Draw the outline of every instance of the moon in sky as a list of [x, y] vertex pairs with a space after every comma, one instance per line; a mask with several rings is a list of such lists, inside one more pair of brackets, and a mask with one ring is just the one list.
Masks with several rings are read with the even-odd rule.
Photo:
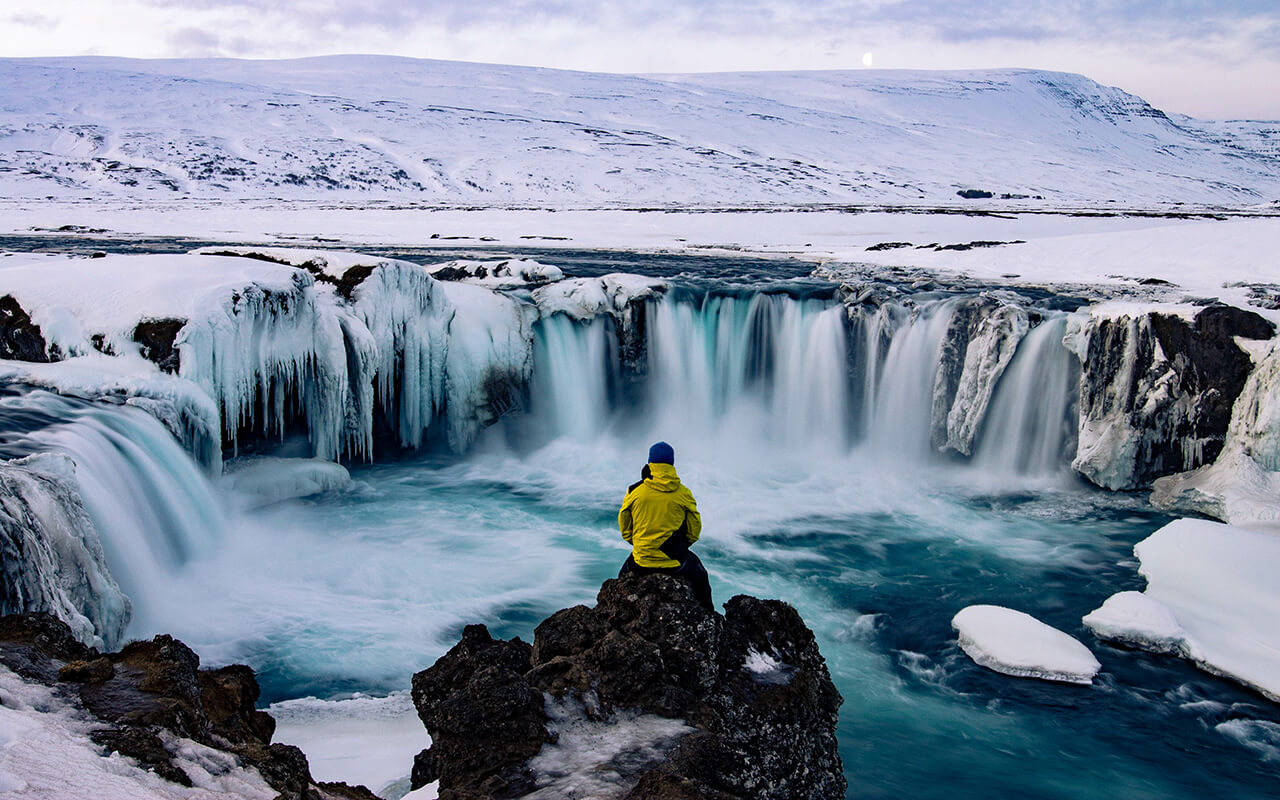
[[861, 60], [864, 67], [871, 67], [873, 62], [873, 54], [869, 51], [864, 53]]

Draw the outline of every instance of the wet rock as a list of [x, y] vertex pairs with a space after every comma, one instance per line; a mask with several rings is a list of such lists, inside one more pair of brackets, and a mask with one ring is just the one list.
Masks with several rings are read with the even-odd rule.
[[412, 696], [419, 715], [432, 737], [433, 745], [416, 759], [411, 785], [416, 788], [437, 778], [459, 797], [518, 797], [534, 788], [533, 774], [524, 764], [549, 740], [542, 696], [522, 678], [531, 666], [532, 647], [520, 640], [494, 640], [483, 625], [466, 626], [461, 642], [429, 668], [412, 677]]
[[931, 441], [934, 449], [970, 455], [998, 381], [1013, 358], [1018, 345], [1030, 329], [1030, 319], [1027, 310], [984, 295], [967, 299], [959, 304], [945, 334], [933, 388], [931, 424]]
[[548, 777], [530, 766], [530, 758], [562, 745], [547, 734], [547, 706], [573, 701], [587, 723], [607, 728], [644, 715], [684, 721], [690, 731], [663, 745], [659, 760], [610, 761], [609, 771], [618, 775], [613, 797], [727, 800], [734, 798], [840, 798], [847, 789], [834, 733], [841, 697], [832, 683], [813, 635], [793, 608], [779, 601], [738, 596], [726, 603], [724, 617], [698, 605], [688, 584], [671, 576], [649, 575], [605, 581], [594, 607], [577, 606], [559, 611], [537, 627], [534, 644], [493, 640], [482, 626], [468, 626], [460, 643], [430, 668], [414, 677], [414, 702], [434, 742], [415, 762], [414, 787], [439, 779], [441, 800], [520, 797], [547, 786]]
[[32, 321], [29, 315], [12, 295], [0, 296], [0, 358], [4, 359], [43, 363], [50, 361], [46, 343], [39, 326]]
[[130, 643], [119, 652], [103, 654], [77, 641], [66, 624], [49, 614], [31, 613], [0, 617], [0, 663], [27, 679], [54, 687], [67, 701], [84, 709], [103, 725], [90, 735], [105, 751], [128, 756], [165, 779], [187, 786], [192, 784], [165, 743], [177, 736], [235, 754], [241, 762], [256, 769], [283, 800], [370, 800], [375, 796], [366, 789], [338, 784], [318, 784], [312, 780], [305, 755], [295, 746], [269, 743], [276, 725], [270, 715], [254, 708], [260, 690], [253, 672], [248, 666], [235, 665], [213, 670], [201, 670], [198, 656], [182, 642], [167, 635]]

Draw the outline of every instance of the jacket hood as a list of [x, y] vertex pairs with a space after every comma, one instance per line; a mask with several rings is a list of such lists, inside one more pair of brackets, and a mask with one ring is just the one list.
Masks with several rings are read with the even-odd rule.
[[669, 464], [661, 463], [648, 463], [650, 477], [644, 480], [646, 484], [660, 491], [669, 492], [675, 492], [680, 486], [680, 480], [674, 466]]

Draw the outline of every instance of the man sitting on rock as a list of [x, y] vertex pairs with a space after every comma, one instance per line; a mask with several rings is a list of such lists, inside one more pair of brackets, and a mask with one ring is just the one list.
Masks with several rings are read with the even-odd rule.
[[648, 462], [642, 471], [642, 480], [629, 487], [618, 516], [622, 538], [632, 546], [632, 553], [623, 564], [619, 574], [620, 578], [629, 573], [640, 574], [663, 573], [681, 576], [691, 583], [696, 600], [709, 610], [714, 611], [708, 574], [700, 559], [688, 549], [700, 537], [701, 521], [694, 497], [688, 488], [682, 485], [675, 469], [673, 448], [665, 442], [658, 442], [650, 448]]

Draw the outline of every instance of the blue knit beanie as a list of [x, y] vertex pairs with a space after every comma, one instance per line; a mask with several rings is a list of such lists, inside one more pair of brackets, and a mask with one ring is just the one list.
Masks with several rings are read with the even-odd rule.
[[648, 459], [648, 463], [658, 463], [674, 465], [674, 450], [668, 443], [660, 441], [654, 444], [649, 450]]

